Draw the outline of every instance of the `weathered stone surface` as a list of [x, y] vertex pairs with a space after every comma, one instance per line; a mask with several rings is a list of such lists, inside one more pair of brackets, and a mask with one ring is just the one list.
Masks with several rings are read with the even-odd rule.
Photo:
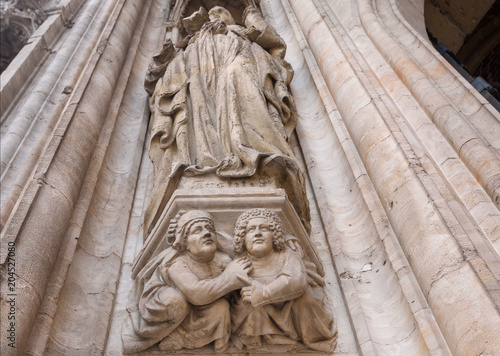
[[151, 63], [145, 86], [148, 91], [157, 83], [150, 102], [152, 113], [150, 151], [150, 156], [155, 167], [155, 184], [145, 216], [145, 235], [151, 231], [181, 177], [192, 175], [201, 177], [212, 172], [223, 181], [259, 176], [259, 167], [265, 165], [280, 165], [280, 170], [286, 172], [283, 187], [287, 192], [305, 224], [309, 225], [309, 215], [305, 197], [303, 172], [288, 142], [297, 120], [293, 98], [287, 89], [294, 72], [283, 59], [286, 46], [275, 30], [264, 21], [256, 7], [247, 6], [244, 13], [245, 27], [237, 25], [229, 11], [221, 7], [213, 7], [208, 13], [202, 8], [185, 20], [190, 34], [176, 46], [181, 47], [176, 53], [172, 53], [173, 44], [168, 42]]
[[[244, 350], [257, 352], [314, 350], [331, 353], [336, 344], [337, 334], [330, 303], [323, 290], [325, 284], [318, 268], [304, 252], [301, 243], [296, 237], [287, 234], [277, 213], [267, 209], [255, 208], [240, 215], [234, 224], [232, 217], [236, 210], [230, 210], [218, 219], [223, 221], [225, 226], [234, 225], [234, 239], [228, 231], [217, 231], [211, 213], [198, 210], [189, 210], [170, 219], [167, 232], [159, 243], [168, 248], [155, 252], [143, 267], [135, 266], [135, 283], [122, 333], [124, 352], [129, 353], [146, 350], [157, 344], [159, 349], [168, 352], [185, 349], [198, 349], [211, 344], [215, 353]], [[220, 194], [216, 194], [214, 198], [206, 200], [206, 205], [220, 213]], [[242, 199], [247, 206], [252, 204], [252, 200]], [[147, 248], [139, 255], [142, 261]]]
[[[300, 242], [309, 259], [315, 263], [319, 271], [323, 273], [322, 265], [304, 227], [293, 206], [289, 201], [284, 190], [267, 187], [234, 187], [230, 188], [177, 189], [166, 206], [157, 224], [144, 243], [142, 250], [134, 262], [133, 277], [145, 266], [152, 257], [164, 250], [169, 244], [165, 238], [169, 233], [169, 222], [180, 212], [196, 209], [202, 209], [208, 211], [212, 216], [218, 231], [222, 231], [231, 236], [234, 230], [234, 225], [239, 215], [251, 207], [260, 207], [280, 212], [285, 230], [296, 237]], [[227, 248], [231, 249], [232, 241]]]
[[[334, 352], [311, 351], [301, 340], [298, 354], [369, 355], [408, 355], [495, 354], [500, 338], [500, 214], [498, 197], [500, 114], [445, 62], [426, 38], [424, 0], [278, 0], [244, 1], [222, 0], [171, 1], [155, 0], [60, 0], [60, 8], [46, 9], [48, 16], [1, 77], [2, 134], [1, 221], [2, 290], [0, 308], [2, 326], [7, 324], [12, 302], [6, 292], [9, 278], [16, 278], [16, 348], [4, 347], [9, 332], [2, 327], [1, 354], [123, 355], [122, 328], [127, 317], [128, 293], [135, 287], [132, 277], [169, 244], [163, 245], [172, 219], [181, 211], [204, 210], [212, 214], [220, 242], [229, 236], [225, 247], [230, 253], [237, 217], [252, 208], [266, 208], [279, 214], [286, 232], [296, 238], [326, 284], [319, 295], [334, 311], [338, 339]], [[286, 90], [294, 100], [297, 120], [296, 133], [285, 132], [290, 157], [305, 174], [304, 196], [297, 201], [311, 205], [310, 235], [297, 214], [286, 162], [261, 160], [253, 176], [224, 178], [214, 172], [197, 175], [182, 174], [149, 234], [143, 228], [144, 214], [156, 178], [147, 152], [156, 117], [150, 123], [144, 79], [154, 52], [166, 44], [149, 68], [152, 93], [157, 79], [163, 81], [177, 55], [203, 42], [196, 36], [213, 6], [222, 6], [231, 11], [235, 24], [220, 25], [221, 45], [226, 44], [228, 28], [244, 30], [245, 41], [267, 43], [258, 31], [268, 26], [255, 17], [254, 30], [245, 25], [244, 8], [255, 4], [274, 31], [287, 46], [285, 58], [295, 73]], [[227, 354], [290, 354], [264, 341], [262, 349], [248, 350], [251, 321], [233, 315], [234, 335], [240, 335], [241, 351], [229, 340]], [[175, 351], [161, 341], [141, 354], [213, 354], [214, 344]], [[6, 248], [10, 244], [16, 248], [16, 274], [9, 276]], [[282, 64], [283, 46], [269, 52], [265, 63]], [[253, 291], [247, 287], [235, 303], [241, 311]], [[459, 17], [462, 1], [440, 4]], [[166, 150], [150, 150], [156, 166]], [[266, 266], [257, 268], [254, 277], [267, 284], [257, 270], [265, 271]], [[250, 308], [249, 316], [272, 309]], [[249, 90], [242, 90], [233, 102], [238, 104]], [[197, 13], [183, 24], [182, 19], [199, 11], [201, 5], [208, 11]], [[175, 168], [165, 164], [165, 177]], [[247, 69], [256, 67], [256, 61], [247, 61]], [[262, 124], [252, 131], [263, 135]], [[242, 121], [251, 126], [251, 117], [245, 116]], [[279, 124], [283, 117], [270, 115]], [[193, 138], [190, 152], [197, 151]], [[194, 103], [189, 95], [183, 103]], [[202, 75], [190, 74], [190, 81]]]

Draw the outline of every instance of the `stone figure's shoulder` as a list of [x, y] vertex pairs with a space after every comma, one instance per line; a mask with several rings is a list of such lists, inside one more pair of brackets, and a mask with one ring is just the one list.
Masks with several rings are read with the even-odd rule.
[[192, 261], [190, 257], [186, 254], [181, 254], [183, 255], [178, 256], [172, 263], [170, 268], [190, 268], [191, 264], [192, 266]]
[[294, 250], [289, 247], [286, 247], [286, 248], [279, 252], [281, 262], [282, 260], [284, 264], [304, 265], [304, 262], [302, 257], [300, 253], [299, 252]]
[[225, 253], [218, 251], [217, 251], [214, 257], [214, 262], [215, 262], [223, 268], [225, 268], [232, 260], [232, 258], [228, 255]]

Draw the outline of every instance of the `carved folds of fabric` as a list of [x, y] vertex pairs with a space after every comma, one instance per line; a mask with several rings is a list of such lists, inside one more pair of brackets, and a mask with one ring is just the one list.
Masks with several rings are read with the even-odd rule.
[[[128, 316], [123, 326], [122, 336], [124, 353], [130, 353], [143, 351], [158, 343], [160, 349], [188, 349], [199, 348], [214, 342], [215, 349], [227, 347], [230, 334], [230, 325], [229, 302], [220, 296], [222, 287], [227, 284], [224, 278], [217, 279], [231, 260], [229, 256], [218, 252], [210, 263], [204, 264], [199, 264], [187, 257], [184, 253], [169, 248], [153, 259], [146, 265], [136, 278], [134, 289], [129, 299]], [[176, 273], [178, 278], [188, 280], [191, 274], [199, 281], [196, 286], [197, 293], [183, 293], [183, 288], [173, 282], [168, 273]], [[191, 299], [198, 297], [205, 299], [199, 303]]]
[[[273, 56], [259, 45], [250, 41], [241, 34], [244, 28], [236, 25], [227, 26], [222, 22], [208, 22], [194, 37], [186, 48], [177, 52], [170, 61], [163, 76], [158, 82], [151, 101], [152, 111], [152, 131], [150, 147], [150, 157], [155, 167], [155, 183], [145, 220], [145, 234], [149, 232], [161, 213], [181, 174], [198, 175], [212, 173], [225, 178], [241, 178], [253, 176], [263, 159], [280, 161], [294, 182], [288, 185], [295, 187], [290, 194], [299, 197], [305, 189], [303, 174], [288, 141], [297, 121], [293, 99], [287, 87], [293, 76], [293, 69], [280, 57]], [[278, 48], [281, 40], [278, 36], [273, 46]], [[305, 206], [297, 210], [308, 211]], [[296, 200], [306, 202], [306, 198]]]
[[283, 344], [288, 345], [301, 342], [313, 350], [328, 352], [332, 350], [337, 340], [337, 333], [330, 303], [323, 290], [321, 285], [316, 282], [322, 280], [311, 263], [306, 266], [299, 253], [288, 247], [280, 252], [276, 252], [267, 260], [252, 263], [254, 267], [249, 276], [258, 283], [252, 284], [252, 299], [251, 304], [244, 303], [238, 297], [232, 309], [232, 339], [235, 344], [245, 345], [247, 349], [263, 348], [267, 344]]

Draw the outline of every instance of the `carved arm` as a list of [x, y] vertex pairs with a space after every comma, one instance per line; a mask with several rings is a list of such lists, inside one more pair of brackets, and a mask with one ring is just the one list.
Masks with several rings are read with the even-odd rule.
[[169, 267], [169, 275], [170, 279], [174, 285], [185, 297], [192, 305], [205, 305], [211, 303], [232, 291], [243, 287], [245, 284], [237, 275], [247, 275], [243, 270], [238, 268], [232, 262], [217, 278], [201, 280], [192, 272], [186, 263], [182, 262], [176, 262]]
[[245, 8], [243, 15], [246, 28], [255, 27], [261, 34], [254, 41], [266, 50], [272, 55], [276, 57], [284, 58], [286, 50], [286, 45], [282, 38], [277, 33], [274, 28], [266, 23], [259, 10], [256, 6], [250, 5]]
[[308, 285], [307, 278], [307, 273], [302, 259], [294, 252], [289, 251], [287, 261], [276, 279], [266, 285], [255, 280], [252, 284], [251, 295], [251, 304], [255, 307], [263, 305], [282, 302], [295, 299], [301, 296], [305, 291]]

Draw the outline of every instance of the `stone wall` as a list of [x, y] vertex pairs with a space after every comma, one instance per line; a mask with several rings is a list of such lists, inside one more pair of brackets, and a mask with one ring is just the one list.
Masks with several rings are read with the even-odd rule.
[[[307, 191], [311, 212], [311, 238], [325, 271], [326, 291], [333, 305], [339, 335], [334, 355], [459, 355], [494, 354], [500, 347], [500, 114], [436, 52], [425, 34], [423, 1], [380, 0], [260, 0], [261, 11], [288, 45], [286, 59], [296, 72], [290, 86], [299, 116], [292, 147], [307, 170]], [[121, 330], [132, 285], [131, 271], [134, 259], [142, 247], [142, 217], [153, 183], [153, 170], [147, 154], [149, 106], [143, 84], [149, 61], [166, 38], [177, 39], [180, 24], [172, 21], [184, 5], [158, 0], [68, 0], [61, 3], [62, 9], [44, 22], [2, 76], [2, 165], [1, 260], [2, 266], [1, 355], [27, 354], [122, 355]], [[15, 348], [9, 346], [11, 332], [4, 326], [15, 321]], [[72, 27], [63, 26], [67, 18], [72, 18]], [[44, 46], [51, 48], [50, 54], [39, 50]]]

